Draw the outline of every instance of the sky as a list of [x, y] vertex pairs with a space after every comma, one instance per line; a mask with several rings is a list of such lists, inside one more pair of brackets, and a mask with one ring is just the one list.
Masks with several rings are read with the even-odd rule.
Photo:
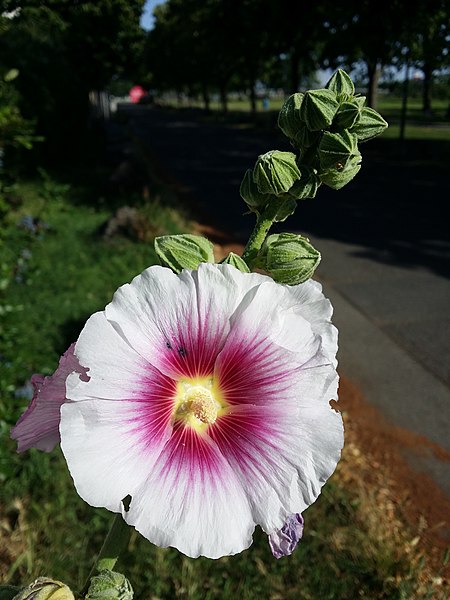
[[154, 21], [152, 13], [155, 6], [162, 4], [165, 0], [147, 0], [144, 9], [141, 19], [141, 25], [144, 29], [149, 30], [153, 28]]

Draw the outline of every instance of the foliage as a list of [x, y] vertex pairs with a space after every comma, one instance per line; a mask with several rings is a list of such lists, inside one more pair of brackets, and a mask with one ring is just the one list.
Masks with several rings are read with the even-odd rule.
[[133, 71], [136, 67], [144, 35], [139, 23], [144, 0], [103, 0], [99, 2], [73, 2], [69, 0], [48, 0], [44, 2], [28, 0], [19, 3], [9, 2], [9, 10], [20, 7], [13, 19], [0, 16], [0, 46], [1, 66], [17, 68], [21, 73], [16, 85], [20, 94], [20, 107], [25, 117], [36, 119], [38, 133], [43, 134], [55, 153], [60, 155], [77, 149], [77, 142], [88, 123], [88, 91], [104, 89], [112, 77]]

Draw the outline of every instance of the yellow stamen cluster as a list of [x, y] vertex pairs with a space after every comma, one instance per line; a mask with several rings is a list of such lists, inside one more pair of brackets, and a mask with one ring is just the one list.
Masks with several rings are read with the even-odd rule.
[[179, 381], [177, 385], [177, 392], [175, 400], [174, 413], [175, 420], [181, 419], [186, 423], [199, 430], [203, 430], [206, 427], [213, 424], [224, 407], [224, 402], [218, 400], [220, 394], [214, 385], [213, 378], [206, 378], [184, 379]]

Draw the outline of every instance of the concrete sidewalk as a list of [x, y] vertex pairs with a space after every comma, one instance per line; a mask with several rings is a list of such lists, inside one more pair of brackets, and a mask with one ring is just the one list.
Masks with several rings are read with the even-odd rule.
[[[317, 274], [335, 308], [334, 321], [340, 331], [339, 369], [359, 387], [368, 401], [379, 409], [392, 424], [424, 436], [450, 453], [450, 241], [448, 237], [448, 221], [442, 215], [444, 199], [450, 197], [448, 173], [419, 147], [413, 146], [422, 155], [416, 160], [400, 160], [393, 145], [381, 141], [372, 154], [362, 147], [364, 164], [360, 175], [343, 190], [336, 192], [322, 186], [316, 200], [300, 202], [295, 216], [287, 221], [283, 230], [298, 231], [309, 237], [323, 255]], [[159, 162], [161, 168], [169, 178], [182, 184], [186, 199], [196, 207], [198, 219], [228, 233], [231, 240], [244, 241], [252, 226], [252, 217], [241, 217], [246, 208], [239, 196], [239, 184], [246, 169], [253, 166], [258, 154], [274, 148], [289, 150], [285, 139], [275, 131], [271, 134], [202, 120], [199, 114], [145, 109], [137, 109], [132, 115], [133, 130], [144, 146]], [[450, 462], [440, 460], [430, 454], [411, 458], [414, 468], [430, 474], [450, 498]]]

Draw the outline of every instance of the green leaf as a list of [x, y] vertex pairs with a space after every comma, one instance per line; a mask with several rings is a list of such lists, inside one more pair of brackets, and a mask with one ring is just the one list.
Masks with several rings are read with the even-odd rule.
[[319, 263], [321, 258], [320, 254], [312, 245], [307, 238], [300, 235], [288, 233], [269, 235], [262, 248], [259, 263], [265, 271], [271, 275], [276, 282], [291, 285], [296, 285], [304, 282], [312, 276]]
[[297, 203], [295, 199], [291, 197], [287, 197], [285, 201], [281, 205], [277, 212], [276, 216], [274, 218], [274, 222], [282, 222], [286, 220], [289, 216], [293, 214], [297, 206]]
[[381, 134], [388, 126], [388, 124], [378, 112], [368, 107], [363, 107], [358, 122], [349, 130], [356, 135], [359, 141], [367, 141]]
[[253, 172], [253, 177], [260, 193], [279, 195], [287, 192], [292, 186], [296, 179], [300, 178], [300, 173], [296, 161], [296, 156], [290, 152], [284, 152], [276, 151], [270, 151], [263, 155], [259, 156]]
[[233, 266], [242, 272], [249, 273], [251, 272], [246, 262], [238, 255], [232, 252], [230, 252], [227, 257], [222, 260], [220, 264], [228, 264]]
[[300, 117], [300, 109], [304, 94], [300, 93], [295, 93], [289, 97], [281, 108], [278, 118], [278, 126], [287, 137], [293, 140], [296, 138], [298, 130], [304, 125]]
[[180, 235], [170, 235], [157, 237], [154, 242], [155, 250], [163, 266], [171, 268], [175, 273], [179, 273], [184, 269], [196, 270], [201, 262], [214, 262], [213, 245], [210, 241], [203, 237], [189, 234], [182, 234]]
[[338, 98], [341, 102], [347, 100], [353, 96], [355, 92], [353, 81], [347, 73], [341, 69], [338, 69], [332, 76], [325, 86], [327, 89], [335, 93]]
[[299, 169], [301, 174], [300, 179], [296, 181], [290, 189], [289, 194], [296, 199], [314, 198], [321, 183], [320, 179], [315, 169], [312, 169], [307, 166], [300, 164]]
[[108, 570], [103, 570], [91, 579], [87, 595], [85, 596], [85, 600], [132, 600], [134, 595], [133, 590], [129, 581], [123, 574]]
[[320, 89], [306, 92], [300, 110], [300, 117], [306, 124], [309, 130], [314, 131], [318, 131], [326, 128], [330, 126], [339, 107], [339, 103], [334, 92], [327, 89]]
[[263, 209], [270, 199], [271, 195], [269, 194], [264, 194], [259, 191], [253, 177], [253, 169], [248, 169], [245, 174], [240, 187], [240, 194], [250, 210]]

